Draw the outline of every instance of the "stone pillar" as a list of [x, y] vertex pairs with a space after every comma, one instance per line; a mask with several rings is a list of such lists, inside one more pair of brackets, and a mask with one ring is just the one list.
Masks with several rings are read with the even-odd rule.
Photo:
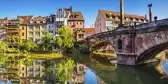
[[152, 4], [150, 4], [148, 5], [149, 9], [149, 22], [152, 22]]
[[125, 22], [124, 19], [125, 21], [124, 16], [124, 0], [120, 0], [120, 24], [121, 26], [125, 24]]
[[136, 65], [136, 54], [130, 53], [117, 53], [117, 64], [124, 65]]

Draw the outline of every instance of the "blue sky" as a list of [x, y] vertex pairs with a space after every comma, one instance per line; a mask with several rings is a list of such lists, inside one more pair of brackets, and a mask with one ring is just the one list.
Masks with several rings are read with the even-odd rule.
[[[90, 27], [90, 25], [95, 23], [96, 16], [97, 14], [99, 9], [111, 10], [115, 11], [119, 11], [119, 1], [121, 0], [1, 0], [0, 5], [0, 18], [7, 16], [10, 18], [14, 18], [18, 15], [29, 15], [42, 16], [46, 16], [52, 14], [56, 11], [56, 8], [65, 8], [71, 6], [73, 6], [73, 11], [78, 11], [82, 12], [85, 19], [85, 27]], [[143, 17], [146, 13], [148, 16], [148, 4], [151, 3], [153, 4], [153, 16], [158, 16], [159, 18], [160, 19], [168, 17], [168, 0], [125, 0], [125, 12], [128, 13], [132, 14], [143, 15]]]

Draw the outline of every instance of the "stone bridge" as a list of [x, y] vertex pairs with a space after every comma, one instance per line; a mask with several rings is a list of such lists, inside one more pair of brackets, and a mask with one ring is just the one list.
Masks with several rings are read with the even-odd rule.
[[97, 41], [102, 40], [111, 44], [116, 51], [117, 55], [117, 62], [118, 64], [131, 65], [137, 65], [143, 62], [144, 61], [154, 57], [160, 52], [168, 48], [168, 19], [164, 19], [162, 20], [158, 20], [151, 23], [147, 23], [133, 26], [126, 26], [118, 27], [117, 30], [109, 31], [100, 33], [87, 37], [87, 41], [88, 45], [90, 45], [94, 42]]

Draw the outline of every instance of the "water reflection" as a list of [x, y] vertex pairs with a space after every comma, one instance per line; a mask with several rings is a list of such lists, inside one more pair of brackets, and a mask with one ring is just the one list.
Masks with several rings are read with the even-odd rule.
[[39, 59], [34, 59], [29, 56], [31, 54], [27, 55], [13, 54], [4, 54], [0, 55], [0, 81], [3, 81], [4, 83], [31, 84], [63, 84], [67, 83], [72, 84], [168, 84], [168, 79], [162, 78], [162, 77], [166, 76], [168, 69], [168, 62], [167, 60], [161, 63], [157, 63], [139, 66], [135, 67], [119, 66], [114, 66], [107, 62], [102, 61], [89, 56], [90, 55], [82, 55], [78, 53], [78, 54], [75, 55], [79, 57], [77, 58], [74, 57], [76, 56], [72, 56], [72, 58], [65, 57], [60, 59], [43, 59], [45, 58]]

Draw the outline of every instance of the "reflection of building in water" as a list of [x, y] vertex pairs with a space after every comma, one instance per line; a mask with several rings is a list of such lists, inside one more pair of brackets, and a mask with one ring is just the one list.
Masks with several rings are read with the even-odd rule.
[[3, 75], [0, 76], [0, 81], [3, 82], [5, 82], [5, 84], [8, 84], [8, 77]]
[[20, 67], [20, 71], [19, 75], [21, 79], [26, 79], [27, 80], [28, 79], [30, 83], [37, 82], [44, 82], [43, 79], [44, 81], [45, 69], [42, 65], [43, 60], [36, 60], [38, 61], [34, 61], [30, 66], [23, 65], [23, 63]]
[[164, 76], [160, 79], [168, 78], [168, 72], [166, 71], [168, 67], [168, 61], [166, 60], [166, 56], [162, 56], [161, 62], [156, 68], [156, 69], [159, 73], [163, 75]]
[[165, 74], [161, 66], [161, 64], [159, 64], [156, 68], [156, 69], [160, 74], [165, 75]]
[[20, 64], [8, 66], [5, 69], [5, 67], [2, 63], [1, 65], [1, 69], [2, 67], [1, 73], [3, 73], [0, 77], [0, 81], [4, 82], [8, 83], [6, 82], [11, 82], [13, 84], [29, 84], [36, 83], [34, 84], [38, 83], [43, 84], [45, 82], [44, 77], [45, 73], [45, 69], [42, 65], [43, 60], [37, 60], [39, 61], [34, 61], [34, 62], [27, 66], [23, 64]]
[[96, 76], [98, 83], [99, 84], [107, 84], [101, 79], [99, 78], [101, 77]]
[[76, 68], [75, 66], [75, 72], [74, 70], [73, 75], [71, 81], [73, 84], [84, 84], [84, 77], [86, 69], [86, 67], [82, 64], [77, 64]]

